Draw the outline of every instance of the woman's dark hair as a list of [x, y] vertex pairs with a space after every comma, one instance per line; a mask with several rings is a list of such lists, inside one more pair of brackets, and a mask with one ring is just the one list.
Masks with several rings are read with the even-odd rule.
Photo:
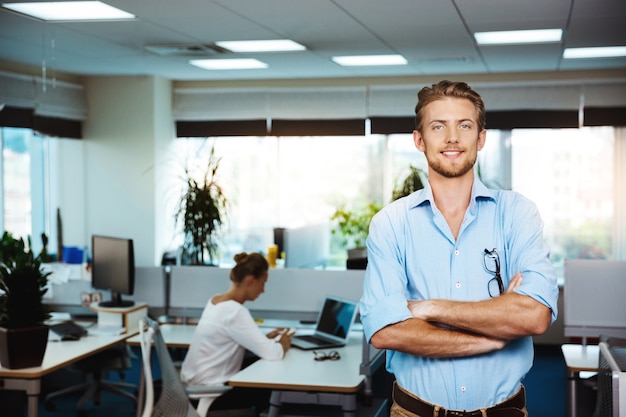
[[480, 95], [467, 84], [463, 82], [455, 82], [444, 80], [431, 86], [422, 88], [418, 93], [418, 102], [415, 108], [415, 129], [421, 132], [422, 126], [423, 108], [428, 104], [446, 97], [463, 98], [469, 100], [473, 104], [477, 111], [477, 118], [478, 130], [481, 131], [486, 128], [486, 114], [484, 102]]
[[269, 268], [269, 264], [265, 257], [259, 253], [255, 252], [251, 253], [242, 252], [235, 255], [234, 258], [236, 265], [231, 269], [230, 276], [230, 280], [236, 283], [242, 282], [246, 276], [251, 275], [258, 279], [265, 275]]

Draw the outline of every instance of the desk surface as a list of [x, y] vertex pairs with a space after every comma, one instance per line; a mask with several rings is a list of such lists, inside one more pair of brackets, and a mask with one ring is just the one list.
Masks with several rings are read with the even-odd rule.
[[260, 359], [239, 372], [229, 380], [228, 384], [233, 386], [263, 388], [287, 390], [333, 392], [342, 393], [355, 393], [359, 388], [366, 377], [359, 372], [362, 358], [362, 332], [351, 332], [348, 344], [342, 348], [330, 349], [324, 349], [325, 352], [336, 350], [342, 357], [338, 360], [315, 361], [313, 352], [290, 348], [282, 361], [272, 361]]
[[564, 344], [561, 347], [568, 370], [572, 372], [594, 372], [598, 370], [599, 358], [599, 347], [596, 345]]
[[106, 349], [128, 338], [127, 334], [112, 336], [94, 336], [90, 335], [83, 337], [77, 341], [59, 341], [59, 337], [51, 333], [49, 339], [43, 361], [41, 366], [29, 368], [17, 369], [11, 369], [0, 367], [0, 378], [11, 378], [34, 379], [40, 378], [47, 374], [93, 354]]

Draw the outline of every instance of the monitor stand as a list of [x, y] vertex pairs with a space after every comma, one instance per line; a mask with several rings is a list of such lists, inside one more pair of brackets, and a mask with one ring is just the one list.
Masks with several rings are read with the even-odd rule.
[[99, 307], [120, 308], [127, 307], [131, 307], [135, 305], [135, 302], [131, 300], [123, 300], [121, 293], [111, 291], [111, 299], [107, 301], [101, 301], [98, 305]]

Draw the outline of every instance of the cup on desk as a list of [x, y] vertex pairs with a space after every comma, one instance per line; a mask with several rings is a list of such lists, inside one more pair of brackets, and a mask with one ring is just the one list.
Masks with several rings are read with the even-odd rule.
[[278, 250], [278, 246], [276, 245], [271, 245], [268, 247], [267, 254], [267, 258], [270, 268], [275, 268], [277, 265]]

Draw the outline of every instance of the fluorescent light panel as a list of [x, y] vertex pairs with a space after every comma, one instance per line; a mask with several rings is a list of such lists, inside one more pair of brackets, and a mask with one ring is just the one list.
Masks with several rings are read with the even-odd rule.
[[214, 43], [218, 46], [233, 52], [243, 53], [254, 52], [285, 52], [306, 50], [306, 47], [290, 40], [251, 40], [249, 41], [221, 41]]
[[189, 63], [200, 68], [208, 70], [223, 70], [246, 69], [263, 69], [269, 66], [265, 63], [255, 59], [199, 59], [197, 60], [190, 60]]
[[364, 56], [340, 56], [332, 57], [332, 60], [336, 63], [342, 66], [375, 66], [398, 65], [406, 65], [407, 63], [406, 59], [400, 55], [368, 55]]
[[566, 48], [563, 54], [563, 58], [568, 59], [602, 58], [622, 57], [626, 56], [626, 46], [613, 46], [611, 47], [596, 47], [574, 48]]
[[46, 2], [24, 3], [4, 3], [1, 7], [45, 21], [76, 21], [99, 20], [112, 20], [135, 19], [134, 15], [108, 5], [99, 1], [64, 1], [60, 2]]
[[476, 42], [480, 45], [513, 44], [527, 44], [542, 43], [557, 42], [561, 41], [563, 32], [562, 29], [541, 29], [539, 30], [527, 30], [505, 31], [483, 32], [476, 32], [474, 35]]

